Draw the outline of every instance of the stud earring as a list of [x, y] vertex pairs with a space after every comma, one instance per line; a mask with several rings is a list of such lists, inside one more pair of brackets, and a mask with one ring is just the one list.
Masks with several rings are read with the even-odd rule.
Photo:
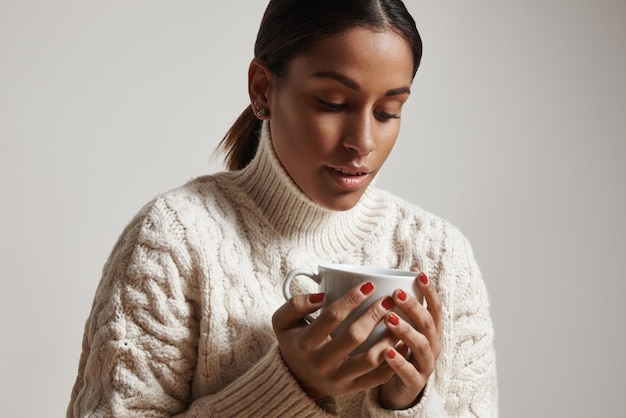
[[267, 113], [266, 109], [259, 106], [255, 104], [254, 107], [254, 108], [256, 112], [256, 116], [259, 118], [263, 117]]

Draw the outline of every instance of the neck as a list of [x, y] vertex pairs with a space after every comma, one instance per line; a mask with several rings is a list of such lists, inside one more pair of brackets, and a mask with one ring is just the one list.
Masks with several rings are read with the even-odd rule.
[[376, 225], [376, 219], [383, 215], [384, 207], [374, 199], [372, 187], [368, 188], [355, 207], [345, 211], [337, 211], [326, 208], [313, 201], [300, 190], [285, 170], [275, 154], [269, 130], [269, 122], [264, 122], [257, 154], [248, 166], [236, 174], [236, 181], [239, 185], [254, 202], [272, 227], [282, 236], [300, 241], [315, 240], [321, 245], [336, 247], [354, 248], [355, 244], [361, 244]]

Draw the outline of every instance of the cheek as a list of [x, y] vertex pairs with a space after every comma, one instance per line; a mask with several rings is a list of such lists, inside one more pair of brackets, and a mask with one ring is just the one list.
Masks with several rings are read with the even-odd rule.
[[315, 156], [322, 157], [326, 154], [336, 151], [337, 144], [340, 142], [342, 129], [340, 123], [334, 118], [318, 114], [314, 112], [308, 112], [301, 116], [292, 124], [292, 128], [288, 134], [293, 135], [291, 139], [299, 151], [308, 158]]
[[380, 133], [378, 147], [382, 154], [384, 154], [386, 158], [392, 150], [394, 146], [398, 136], [399, 132], [399, 124], [396, 126], [383, 129]]
[[315, 113], [310, 110], [302, 101], [290, 96], [281, 96], [277, 99], [274, 113], [275, 117], [272, 118], [271, 123], [275, 129], [277, 134], [283, 135], [294, 146], [297, 142], [300, 149], [303, 146], [307, 147], [309, 140], [318, 136], [325, 130], [316, 118]]

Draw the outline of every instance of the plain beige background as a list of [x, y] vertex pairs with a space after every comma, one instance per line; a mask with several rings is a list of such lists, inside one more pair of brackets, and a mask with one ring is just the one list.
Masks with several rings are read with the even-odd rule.
[[[414, 86], [414, 94], [403, 114], [403, 132], [378, 184], [454, 222], [470, 238], [489, 289], [496, 332], [502, 417], [626, 417], [625, 305], [626, 226], [626, 2], [621, 0], [487, 0], [443, 1], [407, 0], [424, 39], [424, 58]], [[220, 169], [219, 161], [210, 160], [213, 147], [246, 104], [246, 71], [265, 0], [215, 1], [104, 0], [96, 1], [0, 0], [0, 279], [0, 415], [16, 417], [63, 417], [78, 363], [83, 328], [102, 267], [119, 233], [139, 208], [158, 193], [174, 187], [195, 176]]]

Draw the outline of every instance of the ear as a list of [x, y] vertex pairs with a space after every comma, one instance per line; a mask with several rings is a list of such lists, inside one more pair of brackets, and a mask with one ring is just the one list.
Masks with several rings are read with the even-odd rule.
[[248, 73], [248, 87], [250, 100], [252, 104], [262, 108], [266, 108], [269, 110], [272, 82], [272, 74], [268, 67], [260, 60], [255, 58], [251, 62]]

